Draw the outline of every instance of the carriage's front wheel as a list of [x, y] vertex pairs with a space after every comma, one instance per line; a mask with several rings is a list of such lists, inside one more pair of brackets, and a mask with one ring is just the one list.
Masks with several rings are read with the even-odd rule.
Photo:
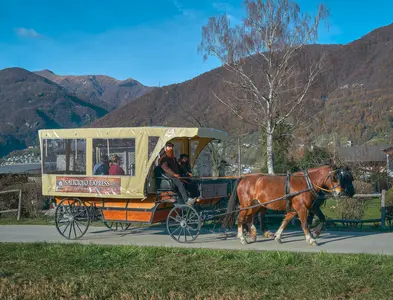
[[176, 241], [180, 243], [186, 243], [194, 241], [198, 236], [200, 232], [201, 226], [201, 218], [197, 211], [194, 208], [187, 205], [180, 205], [173, 208], [168, 215], [167, 220], [167, 229], [170, 236]]
[[71, 240], [75, 240], [81, 238], [87, 231], [90, 224], [90, 218], [88, 210], [85, 204], [79, 199], [65, 199], [60, 202], [56, 209], [55, 214], [55, 224], [58, 231], [61, 235], [67, 239]]

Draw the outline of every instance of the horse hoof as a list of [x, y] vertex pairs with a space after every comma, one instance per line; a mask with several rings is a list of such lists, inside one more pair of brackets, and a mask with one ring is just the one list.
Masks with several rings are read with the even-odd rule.
[[281, 244], [282, 243], [281, 238], [277, 238], [276, 236], [275, 241], [279, 244]]
[[317, 232], [312, 232], [312, 234], [314, 238], [318, 238], [320, 236], [321, 232], [315, 231]]
[[241, 238], [241, 244], [245, 245], [248, 244], [247, 240], [243, 238], [242, 240]]
[[318, 246], [318, 245], [317, 241], [313, 240], [314, 241], [309, 241], [309, 244], [312, 246]]
[[251, 242], [256, 242], [257, 241], [257, 237], [252, 237], [251, 240]]
[[274, 237], [274, 233], [273, 233], [269, 231], [268, 232], [264, 232], [263, 234], [264, 238], [273, 238]]

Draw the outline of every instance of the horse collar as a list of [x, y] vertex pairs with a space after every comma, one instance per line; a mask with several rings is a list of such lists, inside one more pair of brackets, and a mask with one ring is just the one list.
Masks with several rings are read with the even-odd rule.
[[313, 184], [312, 183], [308, 173], [308, 172], [307, 168], [304, 172], [307, 185], [310, 190], [310, 191], [314, 197], [317, 197], [317, 193], [316, 192]]

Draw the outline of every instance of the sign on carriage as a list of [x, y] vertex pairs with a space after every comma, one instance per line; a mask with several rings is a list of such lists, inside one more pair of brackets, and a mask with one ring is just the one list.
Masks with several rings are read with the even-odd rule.
[[56, 176], [56, 192], [75, 193], [107, 194], [116, 195], [121, 195], [121, 178], [108, 178], [86, 177], [72, 177]]

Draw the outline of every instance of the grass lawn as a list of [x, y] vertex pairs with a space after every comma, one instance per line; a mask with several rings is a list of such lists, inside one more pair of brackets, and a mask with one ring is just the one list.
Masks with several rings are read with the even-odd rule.
[[393, 257], [365, 255], [307, 254], [284, 252], [270, 252], [176, 249], [127, 246], [107, 246], [68, 244], [0, 244], [0, 299], [196, 299], [294, 299], [390, 299], [393, 292]]

